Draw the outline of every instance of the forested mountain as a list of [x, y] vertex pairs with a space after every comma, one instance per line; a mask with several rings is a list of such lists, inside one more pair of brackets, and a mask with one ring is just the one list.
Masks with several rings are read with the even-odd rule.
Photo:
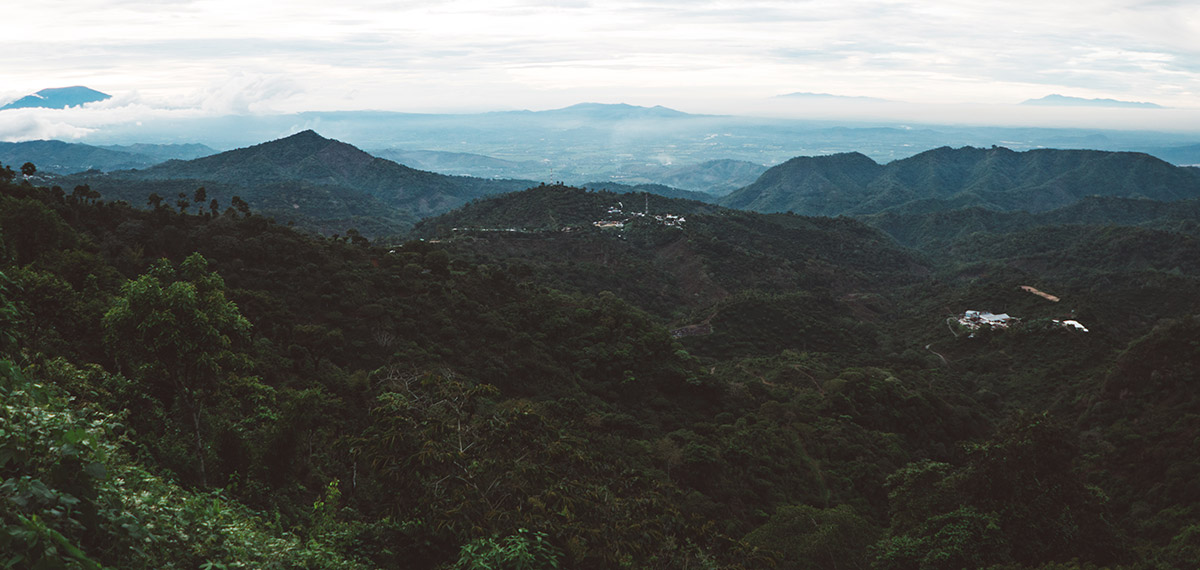
[[161, 162], [172, 159], [188, 160], [216, 154], [217, 151], [205, 145], [196, 143], [178, 143], [162, 144], [136, 143], [123, 145], [102, 145], [101, 148], [137, 154], [151, 157], [157, 159]]
[[1200, 199], [1166, 202], [1153, 200], [1095, 196], [1084, 198], [1074, 204], [1053, 210], [1034, 213], [1019, 211], [999, 211], [978, 207], [923, 213], [886, 212], [857, 218], [883, 230], [903, 245], [929, 251], [944, 249], [956, 240], [977, 233], [1006, 233], [1026, 231], [1041, 226], [1087, 225], [1106, 226], [1131, 226], [1172, 231], [1192, 235], [1200, 235]]
[[1177, 167], [1150, 156], [1138, 153], [1048, 149], [1017, 152], [1004, 148], [943, 147], [880, 166], [861, 154], [796, 158], [770, 169], [754, 183], [723, 198], [722, 205], [765, 212], [791, 211], [808, 215], [860, 215], [891, 211], [926, 212], [976, 206], [996, 210], [1044, 211], [1067, 206], [1089, 196], [1108, 196], [1173, 201], [1200, 197], [1200, 177], [1194, 169]]
[[166, 160], [139, 153], [54, 140], [43, 140], [12, 143], [0, 141], [0, 162], [19, 165], [28, 162], [35, 164], [40, 171], [61, 174], [68, 174], [94, 169], [104, 171], [147, 167]]
[[883, 168], [865, 155], [856, 152], [825, 156], [797, 157], [767, 170], [755, 182], [724, 197], [718, 202], [727, 207], [765, 212], [793, 211], [809, 215], [837, 215], [855, 207], [862, 202], [868, 184], [880, 175]]
[[[734, 210], [698, 201], [552, 185], [479, 198], [416, 223], [410, 238], [371, 242], [358, 233], [329, 237], [300, 233], [264, 217], [257, 207], [207, 208], [191, 194], [141, 210], [88, 189], [40, 188], [0, 171], [0, 549], [14, 566], [146, 568], [786, 568], [961, 569], [1191, 568], [1200, 549], [1199, 466], [1189, 453], [1200, 427], [1196, 394], [1200, 277], [1194, 203], [1096, 196], [1047, 212], [894, 210], [860, 220]], [[258, 201], [284, 205], [294, 187], [382, 210], [389, 166], [313, 133], [206, 162], [162, 165], [189, 179], [103, 179], [113, 193], [142, 194], [203, 180], [240, 193], [239, 172], [253, 177]], [[816, 188], [923, 182], [950, 192], [981, 169], [879, 166], [860, 154], [803, 159], [813, 197], [834, 205], [844, 196], [817, 196]], [[1050, 159], [1070, 173], [1086, 160]]]
[[368, 194], [394, 207], [407, 208], [422, 216], [450, 209], [475, 197], [527, 188], [531, 181], [502, 181], [448, 176], [415, 170], [387, 160], [374, 157], [350, 145], [322, 137], [309, 129], [278, 140], [188, 161], [172, 161], [138, 172], [120, 173], [120, 177], [140, 180], [193, 179], [248, 186], [294, 182], [349, 188]]
[[[218, 200], [220, 205], [230, 204], [235, 195], [257, 210], [274, 215], [279, 221], [292, 221], [331, 233], [353, 228], [369, 236], [401, 233], [419, 218], [447, 211], [476, 197], [528, 188], [534, 182], [517, 180], [495, 180], [443, 175], [416, 170], [369, 154], [347, 144], [325, 138], [310, 130], [281, 139], [187, 161], [173, 160], [141, 170], [116, 171], [99, 176], [76, 176], [66, 180], [68, 184], [86, 184], [107, 199], [122, 199], [134, 204], [144, 204], [151, 192], [170, 200], [180, 193], [190, 198], [195, 188], [204, 187], [206, 197]], [[207, 199], [200, 207], [209, 207]]]

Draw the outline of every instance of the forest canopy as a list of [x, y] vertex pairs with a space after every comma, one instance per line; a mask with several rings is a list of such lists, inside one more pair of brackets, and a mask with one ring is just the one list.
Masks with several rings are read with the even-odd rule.
[[[1200, 515], [1191, 445], [1197, 430], [1197, 261], [1193, 235], [1164, 214], [1062, 222], [1061, 213], [1007, 224], [956, 234], [935, 217], [820, 218], [735, 211], [699, 202], [547, 185], [484, 199], [418, 224], [411, 238], [372, 241], [352, 227], [327, 236], [279, 225], [242, 200], [223, 210], [194, 188], [179, 197], [113, 202], [87, 188], [40, 187], [12, 176], [0, 182], [0, 558], [9, 567], [130, 568], [942, 568], [1185, 568], [1200, 549]], [[981, 326], [964, 319], [967, 311], [1010, 316], [1003, 326]]]

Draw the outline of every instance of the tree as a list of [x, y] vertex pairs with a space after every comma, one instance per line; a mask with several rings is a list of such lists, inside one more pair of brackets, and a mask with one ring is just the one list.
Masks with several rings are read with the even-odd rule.
[[35, 351], [45, 351], [54, 341], [61, 342], [61, 338], [66, 337], [80, 324], [88, 322], [81, 313], [83, 308], [70, 284], [58, 276], [50, 272], [35, 270], [32, 265], [13, 269], [12, 277], [18, 285], [19, 297], [23, 309], [31, 318], [25, 319], [19, 328], [25, 340], [27, 347]]
[[873, 566], [878, 570], [902, 570], [918, 568], [922, 570], [955, 570], [963, 568], [980, 568], [1011, 564], [1012, 560], [1010, 553], [1013, 547], [1008, 543], [995, 513], [984, 513], [971, 506], [965, 506], [945, 514], [934, 516], [920, 524], [912, 533], [889, 537], [876, 544], [872, 549], [876, 555]]
[[21, 320], [17, 307], [8, 299], [8, 289], [13, 283], [0, 271], [0, 355], [7, 356], [16, 351], [17, 337], [15, 333], [16, 326]]
[[111, 308], [103, 317], [104, 341], [111, 354], [128, 374], [165, 392], [178, 403], [182, 413], [192, 424], [196, 457], [201, 484], [207, 486], [201, 418], [204, 406], [230, 373], [245, 366], [245, 358], [237, 350], [238, 341], [247, 341], [250, 325], [234, 303], [226, 299], [224, 281], [214, 272], [209, 272], [206, 259], [196, 252], [176, 268], [168, 260], [160, 260], [145, 274], [126, 283]]
[[24, 265], [32, 262], [40, 256], [72, 247], [78, 242], [79, 237], [71, 227], [55, 212], [45, 204], [32, 198], [18, 199], [3, 197], [0, 201], [0, 226], [3, 230], [6, 248], [16, 265]]
[[148, 195], [147, 205], [148, 205], [157, 210], [162, 207], [163, 201], [162, 197], [156, 193], [152, 193]]
[[779, 506], [768, 522], [749, 534], [745, 539], [749, 544], [779, 553], [783, 568], [808, 569], [835, 568], [868, 569], [867, 549], [874, 541], [878, 532], [848, 505], [825, 509], [805, 505]]
[[191, 204], [189, 200], [186, 192], [179, 192], [177, 196], [176, 206], [179, 207], [181, 213], [186, 213], [187, 209]]
[[1119, 558], [1121, 544], [1107, 521], [1104, 497], [1089, 486], [1074, 464], [1079, 456], [1075, 434], [1044, 414], [1019, 414], [1000, 428], [992, 441], [968, 447], [969, 462], [960, 485], [971, 501], [983, 511], [993, 511], [1013, 547], [1013, 559], [1030, 565], [1051, 560], [1064, 561], [1074, 557], [1104, 563]]
[[352, 244], [363, 246], [369, 245], [370, 240], [362, 235], [357, 229], [352, 228], [347, 230], [346, 234]]
[[22, 174], [27, 177], [31, 176], [35, 174], [37, 170], [36, 166], [31, 162], [26, 162], [19, 168]]
[[249, 216], [250, 214], [250, 209], [248, 203], [238, 196], [233, 196], [231, 199], [231, 206], [244, 215]]
[[77, 202], [85, 202], [91, 193], [90, 185], [84, 184], [75, 186], [71, 194], [72, 199]]
[[889, 496], [893, 512], [889, 536], [875, 545], [876, 568], [949, 568], [978, 567], [1015, 562], [1028, 565], [1074, 558], [1103, 563], [1119, 559], [1124, 548], [1108, 521], [1103, 496], [1090, 488], [1074, 464], [1079, 455], [1074, 434], [1045, 415], [1020, 413], [1001, 427], [990, 441], [968, 446], [966, 464], [959, 467], [928, 461], [907, 465], [888, 478]]
[[207, 200], [207, 193], [205, 187], [201, 186], [195, 190], [193, 195], [193, 199], [197, 204], [201, 204]]

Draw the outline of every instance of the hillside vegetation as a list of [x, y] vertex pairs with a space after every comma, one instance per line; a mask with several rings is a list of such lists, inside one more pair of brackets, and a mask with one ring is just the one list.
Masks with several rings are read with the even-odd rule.
[[[101, 568], [787, 568], [960, 569], [1190, 568], [1200, 550], [1200, 515], [1194, 458], [1200, 263], [1189, 203], [1103, 198], [1040, 214], [963, 210], [950, 217], [906, 211], [858, 219], [740, 211], [698, 201], [547, 185], [466, 201], [457, 209], [418, 221], [409, 237], [371, 241], [355, 230], [328, 237], [296, 231], [261, 214], [253, 204], [278, 199], [291, 176], [312, 173], [311, 189], [367, 195], [384, 187], [340, 185], [394, 170], [306, 134], [294, 164], [268, 147], [178, 174], [235, 186], [236, 170], [260, 162], [259, 198], [222, 209], [194, 193], [138, 208], [81, 185], [71, 192], [0, 175], [0, 549], [9, 566]], [[110, 178], [112, 193], [164, 192], [163, 181]], [[1009, 315], [1003, 326], [978, 326], [965, 319], [967, 310]], [[819, 167], [871, 162], [863, 156], [810, 160]]]
[[529, 181], [486, 179], [443, 175], [417, 170], [370, 155], [350, 145], [323, 137], [309, 129], [282, 139], [190, 160], [172, 160], [141, 170], [114, 171], [100, 175], [76, 175], [63, 180], [67, 185], [86, 184], [108, 200], [121, 200], [140, 205], [152, 191], [171, 201], [179, 193], [189, 194], [203, 186], [210, 197], [228, 205], [234, 196], [275, 218], [331, 233], [330, 228], [355, 227], [370, 236], [402, 234], [419, 218], [447, 211], [477, 197], [523, 189], [535, 184]]
[[766, 171], [757, 181], [721, 199], [722, 206], [765, 212], [792, 212], [808, 215], [865, 215], [886, 212], [921, 213], [976, 207], [994, 210], [1040, 212], [1068, 206], [1090, 196], [1142, 198], [1164, 202], [1200, 198], [1200, 177], [1195, 169], [1178, 167], [1142, 153], [1047, 149], [1017, 152], [1004, 148], [943, 147], [881, 165], [858, 153], [795, 158]]

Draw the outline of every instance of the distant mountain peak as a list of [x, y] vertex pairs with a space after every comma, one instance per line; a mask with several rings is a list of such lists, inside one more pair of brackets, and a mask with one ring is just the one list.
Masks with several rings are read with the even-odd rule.
[[332, 140], [324, 137], [312, 129], [307, 129], [277, 140], [296, 140], [309, 139]]
[[1138, 102], [1099, 98], [1089, 99], [1055, 94], [1051, 94], [1041, 98], [1023, 101], [1020, 105], [1045, 106], [1064, 106], [1142, 108], [1164, 108], [1160, 105], [1149, 102]]
[[606, 119], [619, 118], [665, 118], [690, 116], [687, 113], [659, 105], [647, 107], [622, 103], [611, 104], [607, 103], [585, 102], [558, 109], [543, 111], [539, 113], [553, 115], [586, 115], [590, 117]]
[[255, 146], [287, 146], [299, 144], [311, 144], [340, 143], [340, 142], [323, 136], [311, 129], [307, 129], [302, 131], [277, 139], [261, 143]]
[[[373, 156], [348, 143], [324, 137], [310, 128], [275, 140], [190, 160], [169, 161], [140, 171], [124, 172], [123, 177], [139, 180], [183, 180], [209, 183], [210, 189], [222, 187], [243, 193], [243, 197], [255, 197], [291, 209], [306, 210], [317, 219], [330, 214], [315, 206], [297, 201], [288, 202], [279, 197], [324, 188], [317, 193], [328, 196], [338, 194], [338, 199], [384, 216], [404, 217], [442, 212], [484, 195], [527, 188], [534, 182], [519, 180], [495, 180], [448, 176], [416, 170], [389, 160]], [[380, 210], [381, 204], [399, 209], [391, 213]], [[333, 211], [344, 211], [344, 207], [328, 202]]]
[[44, 108], [61, 109], [78, 106], [88, 103], [110, 99], [110, 95], [82, 86], [71, 86], [73, 87], [51, 88], [43, 89], [33, 94], [21, 98], [1, 107], [0, 111], [5, 110], [23, 108]]

